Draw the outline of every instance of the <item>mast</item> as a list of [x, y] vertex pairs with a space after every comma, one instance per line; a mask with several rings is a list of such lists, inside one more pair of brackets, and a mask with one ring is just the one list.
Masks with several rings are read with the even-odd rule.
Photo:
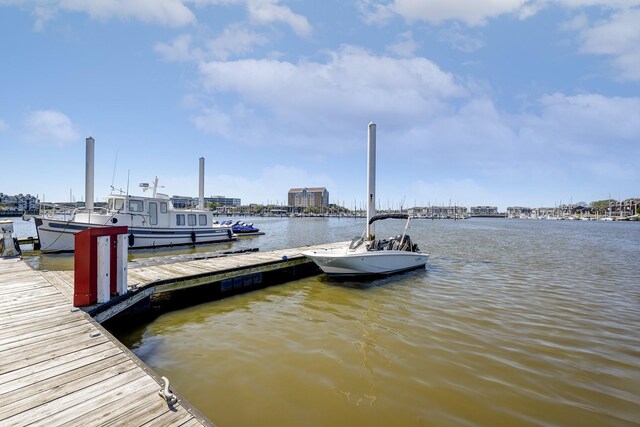
[[368, 223], [374, 215], [375, 217], [375, 187], [376, 165], [376, 126], [372, 121], [368, 126], [368, 182], [367, 191], [368, 197], [366, 231], [366, 239], [371, 240], [374, 238], [374, 227]]
[[205, 168], [205, 161], [204, 157], [200, 157], [199, 160], [199, 200], [198, 207], [200, 210], [204, 210], [204, 190]]
[[94, 159], [95, 141], [91, 136], [86, 139], [86, 148], [85, 171], [85, 208], [91, 212], [93, 211], [94, 203], [93, 205], [94, 197]]

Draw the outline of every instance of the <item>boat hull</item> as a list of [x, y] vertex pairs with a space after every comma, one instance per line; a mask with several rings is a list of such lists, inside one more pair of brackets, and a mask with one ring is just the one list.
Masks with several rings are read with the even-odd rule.
[[390, 250], [365, 252], [357, 252], [351, 253], [345, 249], [340, 250], [320, 250], [308, 251], [301, 253], [318, 265], [323, 272], [331, 276], [358, 276], [385, 275], [418, 268], [425, 268], [428, 258], [428, 254], [416, 252]]
[[[129, 249], [135, 249], [184, 245], [205, 244], [219, 242], [230, 241], [236, 238], [229, 227], [196, 227], [183, 229], [140, 227], [129, 227]], [[44, 218], [35, 218], [37, 232], [42, 252], [47, 253], [70, 252], [74, 251], [74, 237], [75, 233], [91, 228], [105, 228], [105, 225], [57, 220]]]

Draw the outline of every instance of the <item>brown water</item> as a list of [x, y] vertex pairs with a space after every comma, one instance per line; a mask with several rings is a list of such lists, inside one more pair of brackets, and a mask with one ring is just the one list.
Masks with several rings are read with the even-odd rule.
[[[369, 282], [335, 282], [319, 276], [169, 313], [133, 330], [116, 332], [119, 338], [158, 373], [169, 377], [173, 388], [219, 426], [517, 426], [538, 425], [589, 426], [640, 425], [640, 223], [488, 219], [460, 221], [413, 221], [411, 237], [431, 254], [427, 269]], [[269, 234], [238, 245], [259, 246], [263, 249], [344, 240], [362, 232], [362, 220], [282, 220], [263, 220]]]

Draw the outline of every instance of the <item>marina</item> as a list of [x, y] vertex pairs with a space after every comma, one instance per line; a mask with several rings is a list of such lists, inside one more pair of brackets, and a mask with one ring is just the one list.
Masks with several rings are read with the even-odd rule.
[[[311, 242], [334, 241], [340, 247], [365, 225], [364, 219], [314, 218], [254, 218], [253, 223], [270, 233], [202, 249], [135, 251], [128, 270], [129, 302], [115, 300], [104, 308], [87, 308], [97, 326], [99, 321], [158, 376], [168, 377], [177, 394], [217, 425], [354, 425], [397, 425], [506, 424], [533, 425], [541, 423], [568, 425], [578, 419], [581, 425], [632, 425], [640, 420], [640, 408], [633, 397], [640, 393], [640, 312], [638, 308], [637, 265], [629, 260], [638, 259], [640, 232], [635, 223], [485, 219], [458, 221], [416, 221], [411, 224], [411, 238], [432, 253], [426, 268], [371, 281], [335, 281], [314, 271], [267, 280], [280, 286], [266, 287], [252, 280], [260, 272], [264, 282], [275, 266], [298, 269], [305, 258], [298, 254]], [[183, 295], [189, 288], [202, 290], [189, 305], [126, 322], [107, 320], [114, 314], [152, 295]], [[72, 259], [72, 255], [26, 255], [25, 260], [56, 290], [71, 299], [73, 271], [51, 262]], [[392, 228], [380, 227], [376, 232], [382, 236], [390, 235]]]

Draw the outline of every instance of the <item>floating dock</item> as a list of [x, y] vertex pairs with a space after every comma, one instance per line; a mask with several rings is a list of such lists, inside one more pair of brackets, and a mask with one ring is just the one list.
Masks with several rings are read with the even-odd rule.
[[[107, 303], [84, 308], [97, 322], [101, 323], [116, 315], [157, 294], [195, 288], [207, 288], [211, 296], [221, 296], [260, 288], [320, 273], [315, 264], [301, 254], [302, 251], [323, 248], [344, 247], [348, 242], [329, 244], [263, 252], [249, 252], [227, 255], [216, 253], [159, 257], [152, 259], [141, 259], [128, 263], [127, 281], [129, 290], [127, 294], [112, 299]], [[73, 271], [50, 271], [40, 273], [69, 298], [73, 300]]]
[[153, 425], [176, 426], [212, 426], [211, 422], [177, 395], [175, 403], [160, 396], [163, 380], [101, 326], [102, 322], [155, 294], [200, 287], [222, 296], [284, 282], [317, 273], [316, 266], [299, 252], [304, 250], [344, 246], [346, 242], [265, 252], [249, 252], [231, 255], [211, 254], [165, 257], [128, 263], [129, 292], [105, 304], [79, 309], [73, 307], [74, 271], [35, 271], [18, 258], [0, 260], [0, 425], [95, 425], [112, 424], [132, 426]]

